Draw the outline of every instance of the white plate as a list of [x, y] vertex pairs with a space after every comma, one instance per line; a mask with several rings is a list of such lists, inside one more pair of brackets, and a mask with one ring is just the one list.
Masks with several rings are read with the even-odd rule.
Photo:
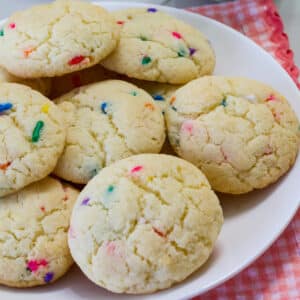
[[[110, 293], [89, 282], [79, 270], [75, 267], [63, 278], [53, 285], [24, 290], [0, 288], [0, 299], [11, 300], [44, 300], [87, 299], [91, 300], [122, 299], [151, 299], [160, 300], [189, 298], [204, 292], [223, 282], [239, 272], [252, 262], [267, 249], [287, 225], [298, 208], [300, 196], [299, 182], [300, 162], [299, 157], [293, 169], [276, 184], [264, 190], [237, 197], [222, 197], [222, 204], [224, 208], [225, 222], [212, 256], [203, 268], [182, 283], [177, 285], [170, 289], [146, 296], [118, 295]], [[300, 96], [298, 90], [289, 76], [271, 56], [247, 38], [228, 27], [205, 17], [168, 7], [154, 6], [185, 21], [200, 29], [211, 41], [216, 53], [217, 63], [215, 74], [245, 76], [263, 81], [271, 85], [288, 98], [296, 113], [300, 117]], [[110, 10], [120, 9], [135, 6], [153, 6], [134, 3], [110, 2], [102, 2], [102, 5]]]

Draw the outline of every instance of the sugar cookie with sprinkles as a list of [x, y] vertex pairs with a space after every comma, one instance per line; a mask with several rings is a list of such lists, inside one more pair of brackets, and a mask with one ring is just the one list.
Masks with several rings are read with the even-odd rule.
[[52, 283], [65, 274], [73, 263], [72, 257], [68, 248], [67, 237], [71, 212], [75, 201], [79, 193], [76, 189], [68, 185], [61, 184], [58, 180], [48, 177], [40, 181], [32, 184], [15, 194], [0, 198], [0, 230], [1, 234], [0, 245], [0, 284], [15, 287], [30, 287]]
[[174, 149], [179, 156], [193, 163], [202, 170], [215, 190], [226, 193], [239, 194], [266, 187], [277, 180], [292, 167], [295, 161], [299, 147], [299, 122], [294, 112], [285, 98], [271, 87], [259, 82], [245, 78], [239, 78], [208, 76], [193, 81], [176, 91], [166, 112], [166, 117], [169, 139]]
[[47, 97], [50, 93], [51, 87], [51, 79], [49, 78], [26, 79], [19, 78], [11, 74], [5, 69], [1, 67], [0, 68], [0, 83], [5, 82], [9, 82], [22, 84], [30, 87], [33, 89], [38, 91]]
[[54, 172], [58, 176], [69, 181], [82, 184], [86, 183], [104, 167], [115, 161], [135, 154], [144, 153], [157, 153], [160, 151], [165, 139], [165, 130], [164, 119], [160, 109], [156, 105], [152, 97], [143, 90], [127, 82], [118, 80], [108, 80], [78, 88], [61, 97], [54, 100], [58, 105], [60, 109], [64, 112], [67, 129], [67, 133], [66, 144], [62, 155], [59, 160]]
[[213, 50], [205, 36], [195, 28], [171, 16], [157, 10], [153, 11], [146, 8], [133, 8], [124, 10], [113, 12], [115, 18], [120, 29], [120, 41], [116, 49], [102, 62], [103, 66], [109, 69], [128, 76], [139, 79], [169, 83], [174, 84], [183, 84], [198, 77], [212, 73], [215, 65], [215, 56]]
[[207, 180], [201, 171], [188, 162], [172, 156], [159, 154], [143, 154], [130, 157], [115, 163], [104, 169], [88, 183], [79, 196], [73, 210], [71, 218], [71, 228], [68, 238], [71, 253], [75, 261], [87, 277], [96, 284], [116, 293], [148, 293], [167, 288], [183, 280], [205, 263], [212, 251], [223, 222], [222, 210], [217, 197], [211, 188]]
[[12, 83], [0, 83], [0, 189], [0, 197], [14, 192], [33, 182], [37, 181], [45, 177], [52, 172], [63, 150], [64, 146], [66, 132], [63, 120], [63, 115], [55, 104], [41, 94], [26, 86]]
[[79, 1], [63, 0], [58, 0], [48, 4], [38, 5], [24, 11], [18, 12], [12, 15], [6, 22], [1, 29], [0, 42], [0, 55], [1, 59], [0, 64], [7, 69], [10, 73], [23, 78], [33, 78], [58, 76], [86, 68], [96, 64], [110, 53], [115, 47], [119, 37], [117, 25], [109, 13], [102, 7]]

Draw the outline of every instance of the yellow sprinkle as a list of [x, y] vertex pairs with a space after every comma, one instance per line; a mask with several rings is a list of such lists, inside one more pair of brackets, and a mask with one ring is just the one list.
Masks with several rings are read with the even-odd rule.
[[147, 179], [148, 183], [149, 182], [153, 181], [153, 176], [149, 176]]
[[44, 104], [41, 109], [42, 112], [44, 113], [48, 113], [50, 107], [49, 104]]

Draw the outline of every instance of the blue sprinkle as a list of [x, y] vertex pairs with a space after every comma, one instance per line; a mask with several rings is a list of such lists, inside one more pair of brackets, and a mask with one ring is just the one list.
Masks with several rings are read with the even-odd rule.
[[162, 95], [156, 94], [157, 95], [153, 95], [153, 99], [157, 101], [164, 101], [165, 99]]
[[172, 110], [177, 111], [177, 108], [173, 106], [172, 107], [171, 106]]
[[7, 102], [5, 103], [0, 103], [0, 112], [5, 112], [3, 111], [9, 110], [13, 107], [12, 103]]
[[49, 283], [53, 278], [54, 277], [54, 273], [52, 272], [48, 272], [44, 277], [44, 279], [45, 283]]
[[153, 13], [157, 12], [157, 9], [155, 8], [148, 8], [147, 11]]
[[135, 91], [133, 91], [129, 93], [133, 96], [137, 96], [138, 93]]
[[107, 102], [103, 102], [101, 105], [101, 111], [105, 114], [107, 114], [107, 106], [108, 106]]
[[90, 199], [91, 198], [87, 197], [84, 199], [83, 200], [81, 203], [82, 207], [83, 206], [89, 205], [88, 204], [90, 200]]
[[111, 185], [107, 188], [107, 192], [110, 193], [114, 191], [114, 187], [115, 186]]
[[224, 107], [226, 107], [228, 104], [226, 100], [226, 98], [224, 98], [220, 104]]

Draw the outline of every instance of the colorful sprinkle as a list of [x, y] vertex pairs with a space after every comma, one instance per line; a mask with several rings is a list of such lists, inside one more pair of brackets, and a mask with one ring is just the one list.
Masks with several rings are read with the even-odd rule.
[[176, 98], [175, 96], [172, 96], [170, 100], [170, 103], [171, 105], [175, 102]]
[[16, 28], [16, 24], [15, 23], [11, 23], [8, 25], [10, 29], [15, 29]]
[[148, 8], [147, 11], [148, 12], [154, 13], [158, 11], [157, 10], [156, 8]]
[[152, 96], [154, 100], [159, 101], [163, 101], [166, 99], [161, 95], [157, 94]]
[[186, 121], [182, 124], [182, 129], [187, 132], [190, 133], [192, 133], [194, 127], [192, 121], [188, 121], [190, 120]]
[[178, 56], [181, 57], [185, 57], [186, 55], [187, 54], [185, 49], [183, 48], [179, 49], [179, 51], [177, 53]]
[[138, 92], [137, 94], [137, 91], [133, 91], [129, 93], [133, 96], [137, 96]]
[[99, 168], [95, 168], [93, 169], [89, 172], [90, 174], [90, 178], [92, 178], [98, 174], [99, 170]]
[[44, 267], [48, 265], [48, 262], [44, 259], [40, 259], [42, 260], [32, 260], [28, 261], [27, 266], [27, 270], [32, 271], [30, 272], [34, 272], [37, 271], [40, 267]]
[[12, 103], [7, 102], [5, 103], [0, 103], [0, 113], [6, 111], [6, 110], [10, 110], [13, 106]]
[[147, 104], [146, 102], [144, 106], [152, 111], [156, 110], [155, 109], [155, 106], [151, 103], [147, 102]]
[[79, 55], [80, 56], [76, 56], [72, 58], [72, 59], [68, 61], [68, 63], [70, 66], [78, 64], [82, 62], [85, 58], [85, 56]]
[[44, 126], [44, 122], [43, 121], [39, 121], [37, 122], [32, 134], [32, 142], [38, 142], [40, 138], [41, 131]]
[[177, 108], [174, 106], [172, 106], [171, 109], [175, 111], [177, 111]]
[[275, 100], [275, 96], [272, 94], [268, 96], [265, 101], [269, 102], [270, 101], [274, 101]]
[[194, 48], [189, 48], [189, 53], [191, 57], [196, 51], [196, 49]]
[[42, 212], [45, 212], [45, 207], [43, 206], [41, 206], [40, 209]]
[[77, 75], [73, 75], [71, 78], [72, 85], [75, 87], [79, 87], [83, 85], [82, 84], [81, 80], [80, 75], [76, 74]]
[[107, 253], [111, 255], [114, 255], [115, 249], [116, 251], [116, 246], [114, 242], [109, 242], [111, 241], [107, 242], [106, 247], [105, 245]]
[[41, 108], [41, 112], [46, 113], [48, 113], [50, 106], [49, 104], [44, 104]]
[[4, 28], [0, 29], [0, 36], [4, 36], [4, 29], [2, 29]]
[[90, 200], [89, 196], [88, 198], [87, 196], [86, 199], [85, 197], [81, 203], [81, 206], [87, 206]]
[[36, 49], [33, 48], [27, 48], [29, 49], [25, 49], [23, 52], [24, 58], [28, 58], [31, 53]]
[[226, 107], [228, 104], [226, 100], [226, 98], [224, 98], [220, 104], [221, 105], [224, 107]]
[[52, 281], [53, 277], [54, 277], [54, 273], [52, 272], [48, 272], [44, 277], [44, 282], [46, 283], [50, 283], [48, 282]]
[[176, 39], [181, 39], [182, 37], [180, 33], [173, 31], [175, 32], [172, 32], [173, 37], [178, 38]]
[[3, 164], [0, 164], [0, 170], [1, 170], [5, 171], [11, 164], [11, 162], [7, 162]]
[[152, 227], [153, 231], [158, 235], [161, 237], [163, 237], [163, 238], [167, 236], [162, 232], [161, 231], [154, 227]]
[[119, 25], [123, 25], [124, 23], [124, 21], [117, 21], [116, 23]]
[[108, 194], [109, 193], [113, 192], [115, 187], [112, 185], [110, 185], [107, 189]]
[[143, 168], [143, 166], [139, 166], [141, 165], [137, 166], [136, 166], [131, 169], [130, 173], [133, 174], [138, 172], [142, 170]]
[[103, 102], [101, 105], [101, 109], [102, 113], [107, 114], [107, 106], [108, 106], [107, 102]]
[[145, 41], [149, 40], [146, 38], [148, 37], [143, 36], [140, 36], [140, 40]]
[[148, 56], [144, 56], [142, 59], [142, 63], [141, 61], [142, 65], [146, 65], [150, 63], [152, 61], [150, 57]]
[[70, 226], [69, 229], [68, 233], [69, 237], [75, 239], [76, 237], [75, 232], [72, 226]]

